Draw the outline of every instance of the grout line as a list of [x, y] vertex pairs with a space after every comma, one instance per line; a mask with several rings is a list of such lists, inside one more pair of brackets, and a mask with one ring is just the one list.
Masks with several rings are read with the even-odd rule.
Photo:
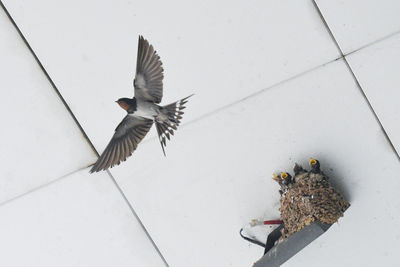
[[[362, 88], [356, 76], [347, 60], [346, 56], [361, 49], [361, 48], [352, 52], [345, 55], [341, 49], [339, 44], [335, 38], [324, 17], [316, 2], [316, 0], [312, 0], [315, 7], [321, 19], [332, 39], [340, 53], [342, 58], [343, 58], [344, 62], [352, 76], [360, 92], [364, 98], [370, 110], [373, 114], [381, 129], [388, 143], [399, 161], [400, 161], [400, 156], [397, 152], [387, 133], [377, 115], [370, 102]], [[387, 38], [394, 35], [398, 33], [399, 32], [397, 32], [385, 37]], [[363, 46], [362, 48], [364, 48], [369, 45], [376, 43], [375, 41], [370, 44]], [[384, 39], [379, 39], [380, 42]]]
[[6, 200], [0, 203], [0, 207], [14, 201], [19, 199], [29, 194], [39, 190], [47, 187], [55, 183], [60, 181], [69, 176], [88, 168], [88, 166], [85, 166], [78, 169], [68, 173], [47, 183], [39, 185], [39, 186], [29, 190], [21, 194]]
[[21, 31], [1, 0], [0, 1], [0, 6], [2, 7], [6, 14], [9, 19], [27, 47], [33, 56], [35, 60], [43, 72], [53, 88], [66, 108], [69, 113], [70, 114], [80, 130], [84, 138], [85, 138], [89, 145], [92, 149], [94, 153], [98, 155], [97, 151], [96, 150], [91, 142], [80, 124], [70, 108], [65, 100], [59, 91], [57, 87], [51, 78], [41, 62], [34, 51]]
[[[72, 117], [76, 124], [79, 128], [82, 134], [95, 154], [99, 157], [99, 154], [82, 127], [65, 100], [58, 89], [36, 54], [21, 31], [9, 12], [1, 0], [0, 1], [0, 6], [5, 12], [7, 16], [11, 22], [21, 38], [31, 53], [53, 88]], [[164, 257], [157, 246], [142, 222], [135, 211], [127, 198], [111, 173], [108, 171], [109, 176], [120, 193], [134, 216], [140, 224], [142, 228], [157, 252], [167, 267], [169, 266]], [[32, 192], [40, 189], [56, 182], [65, 177], [82, 169], [73, 172], [65, 175], [61, 177], [46, 184], [42, 185], [23, 194], [15, 197], [4, 202], [0, 204], [0, 206], [12, 201]]]
[[320, 18], [328, 32], [331, 38], [339, 52], [342, 58], [343, 57], [344, 57], [343, 51], [341, 49], [339, 45], [327, 23], [327, 22], [323, 16], [323, 15], [316, 2], [316, 0], [312, 0], [314, 6]]
[[347, 56], [359, 51], [363, 49], [373, 45], [390, 38], [400, 33], [400, 30], [399, 30], [380, 38], [376, 40], [361, 46], [358, 48], [343, 55], [346, 56]]
[[264, 93], [266, 91], [283, 84], [302, 76], [308, 73], [312, 72], [321, 67], [323, 67], [329, 64], [341, 59], [343, 57], [339, 57], [334, 59], [317, 66], [313, 67], [309, 69], [294, 75], [289, 78], [280, 81], [265, 88], [250, 94], [242, 98], [218, 108], [217, 108], [198, 117], [188, 122], [181, 125], [181, 128], [187, 125], [189, 125], [193, 123], [215, 114], [222, 111], [223, 110], [230, 107], [254, 97]]
[[166, 260], [150, 235], [143, 223], [139, 217], [131, 204], [127, 198], [123, 191], [119, 185], [116, 181], [114, 177], [111, 173], [109, 169], [108, 168], [107, 172], [111, 178], [111, 179], [115, 185], [125, 201], [129, 207], [132, 213], [135, 217], [141, 226], [147, 236], [151, 242], [153, 246], [161, 258], [166, 266], [169, 267], [169, 266]]
[[344, 56], [344, 61], [354, 79], [357, 86], [359, 88], [362, 95], [365, 99], [376, 120], [379, 124], [380, 127], [386, 139], [393, 151], [399, 161], [400, 161], [400, 156], [397, 152], [394, 146], [387, 133], [379, 119], [376, 113], [368, 99], [354, 73], [345, 57]]

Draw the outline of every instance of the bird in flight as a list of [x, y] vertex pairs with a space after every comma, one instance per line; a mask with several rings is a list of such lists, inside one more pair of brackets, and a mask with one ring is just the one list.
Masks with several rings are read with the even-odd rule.
[[130, 156], [137, 147], [140, 142], [149, 131], [154, 122], [155, 123], [159, 139], [164, 155], [165, 153], [166, 139], [170, 140], [170, 135], [173, 135], [182, 118], [184, 108], [190, 96], [170, 104], [164, 106], [158, 105], [161, 101], [163, 94], [163, 72], [162, 63], [157, 53], [149, 42], [139, 35], [136, 74], [133, 84], [134, 86], [134, 98], [121, 98], [116, 101], [120, 107], [127, 111], [127, 115], [125, 117], [117, 127], [111, 140], [90, 171], [91, 173], [105, 170], [119, 164]]

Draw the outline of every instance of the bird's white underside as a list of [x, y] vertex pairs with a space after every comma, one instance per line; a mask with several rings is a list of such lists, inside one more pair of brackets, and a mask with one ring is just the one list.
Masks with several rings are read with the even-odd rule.
[[128, 115], [140, 117], [153, 120], [159, 113], [158, 108], [155, 104], [147, 102], [137, 101], [137, 110], [131, 114]]

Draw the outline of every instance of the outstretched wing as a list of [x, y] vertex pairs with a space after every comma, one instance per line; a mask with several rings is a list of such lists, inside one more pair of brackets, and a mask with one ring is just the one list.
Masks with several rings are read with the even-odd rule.
[[162, 63], [159, 56], [157, 54], [152, 45], [150, 45], [141, 35], [139, 37], [137, 60], [136, 75], [134, 81], [135, 93], [135, 97], [142, 100], [149, 101], [156, 103], [160, 103], [163, 95], [163, 72]]
[[113, 136], [111, 140], [104, 151], [99, 158], [90, 171], [91, 173], [101, 171], [120, 164], [120, 162], [125, 161], [127, 157], [129, 157], [137, 147], [140, 142], [149, 131], [154, 121], [148, 119], [127, 115], [117, 127]]

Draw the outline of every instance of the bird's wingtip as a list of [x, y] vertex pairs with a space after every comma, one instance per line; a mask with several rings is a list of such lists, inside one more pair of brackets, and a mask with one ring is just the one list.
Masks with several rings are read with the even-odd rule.
[[96, 164], [94, 164], [89, 171], [90, 174], [97, 172], [101, 171], [97, 168]]

